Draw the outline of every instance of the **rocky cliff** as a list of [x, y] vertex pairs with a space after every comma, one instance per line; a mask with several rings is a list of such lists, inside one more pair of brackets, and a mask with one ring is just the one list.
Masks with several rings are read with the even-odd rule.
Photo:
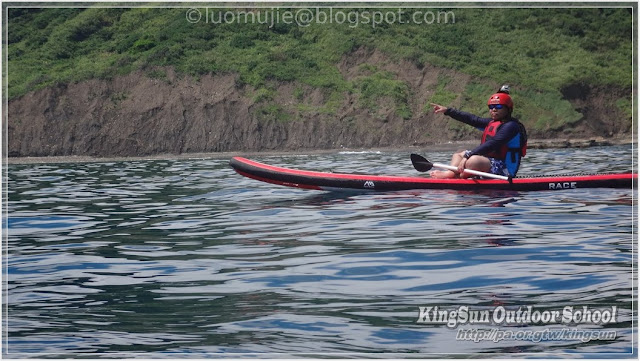
[[[149, 76], [149, 71], [140, 71], [106, 80], [96, 79], [42, 89], [11, 100], [8, 105], [8, 153], [9, 157], [82, 155], [91, 156], [135, 156], [168, 153], [195, 153], [206, 152], [385, 147], [435, 144], [451, 140], [474, 139], [479, 135], [473, 132], [460, 132], [450, 126], [451, 119], [425, 110], [441, 74], [453, 80], [448, 86], [449, 91], [461, 92], [472, 79], [468, 76], [451, 70], [426, 66], [420, 69], [411, 63], [392, 63], [376, 51], [356, 53], [343, 59], [338, 66], [340, 73], [347, 79], [357, 76], [362, 64], [372, 64], [392, 72], [409, 87], [411, 116], [407, 119], [398, 115], [391, 99], [379, 99], [375, 111], [363, 106], [355, 93], [344, 92], [342, 99], [329, 99], [322, 89], [294, 83], [272, 83], [275, 95], [266, 101], [250, 86], [241, 84], [235, 74], [206, 75], [198, 79], [178, 74], [170, 68], [159, 69], [162, 76]], [[629, 120], [613, 106], [622, 90], [595, 89], [582, 85], [562, 89], [564, 95], [584, 117], [576, 126], [551, 132], [530, 130], [530, 138], [546, 138], [631, 137], [632, 130]]]

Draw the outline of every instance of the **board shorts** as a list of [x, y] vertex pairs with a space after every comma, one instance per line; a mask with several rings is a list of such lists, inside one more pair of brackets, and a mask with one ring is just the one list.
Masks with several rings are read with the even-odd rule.
[[504, 161], [499, 159], [491, 158], [489, 158], [491, 164], [491, 168], [490, 173], [494, 174], [499, 175], [509, 176], [508, 170], [506, 169], [506, 165]]

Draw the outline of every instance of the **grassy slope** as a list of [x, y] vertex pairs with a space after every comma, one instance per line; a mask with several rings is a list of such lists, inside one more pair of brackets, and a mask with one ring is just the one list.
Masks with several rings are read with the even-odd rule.
[[[8, 91], [10, 99], [43, 87], [93, 78], [108, 78], [140, 69], [148, 69], [148, 76], [163, 78], [163, 71], [151, 70], [151, 66], [172, 66], [185, 75], [197, 77], [205, 73], [238, 72], [241, 81], [256, 88], [256, 96], [268, 103], [271, 99], [273, 81], [292, 81], [326, 89], [330, 99], [325, 110], [332, 111], [332, 98], [337, 103], [344, 91], [359, 93], [364, 106], [374, 106], [378, 97], [390, 97], [396, 105], [396, 112], [405, 119], [413, 116], [407, 104], [409, 88], [391, 74], [374, 70], [355, 80], [346, 81], [335, 66], [342, 56], [362, 47], [378, 48], [393, 58], [408, 59], [418, 66], [427, 64], [454, 69], [472, 75], [476, 80], [463, 92], [461, 108], [483, 113], [486, 96], [498, 84], [507, 82], [518, 89], [518, 115], [538, 129], [553, 129], [581, 118], [559, 91], [568, 85], [581, 83], [596, 87], [628, 91], [630, 97], [617, 103], [631, 118], [632, 18], [630, 9], [439, 9], [453, 12], [456, 23], [428, 25], [424, 24], [364, 25], [313, 24], [307, 27], [281, 23], [271, 28], [264, 24], [235, 24], [188, 23], [185, 18], [186, 9], [132, 9], [91, 8], [87, 9], [50, 9], [40, 10], [10, 9], [8, 25]], [[458, 96], [447, 89], [447, 79], [440, 79], [433, 100], [445, 103]]]

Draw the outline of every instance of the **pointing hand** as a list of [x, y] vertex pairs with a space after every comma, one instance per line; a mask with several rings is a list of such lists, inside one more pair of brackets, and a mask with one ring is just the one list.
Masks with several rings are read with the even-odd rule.
[[430, 103], [430, 104], [433, 108], [435, 113], [443, 113], [447, 111], [448, 109], [447, 107], [433, 103]]

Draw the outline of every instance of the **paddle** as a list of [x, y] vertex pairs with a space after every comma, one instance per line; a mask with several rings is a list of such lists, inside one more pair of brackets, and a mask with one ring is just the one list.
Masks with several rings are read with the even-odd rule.
[[[425, 158], [417, 154], [411, 154], [411, 160], [414, 167], [417, 171], [421, 172], [425, 172], [433, 168], [433, 167], [451, 170], [457, 172], [458, 168], [453, 166], [437, 163], [432, 163]], [[467, 169], [465, 169], [464, 172], [471, 174], [480, 176], [488, 178], [500, 179], [501, 180], [510, 181], [509, 177], [479, 171]]]

